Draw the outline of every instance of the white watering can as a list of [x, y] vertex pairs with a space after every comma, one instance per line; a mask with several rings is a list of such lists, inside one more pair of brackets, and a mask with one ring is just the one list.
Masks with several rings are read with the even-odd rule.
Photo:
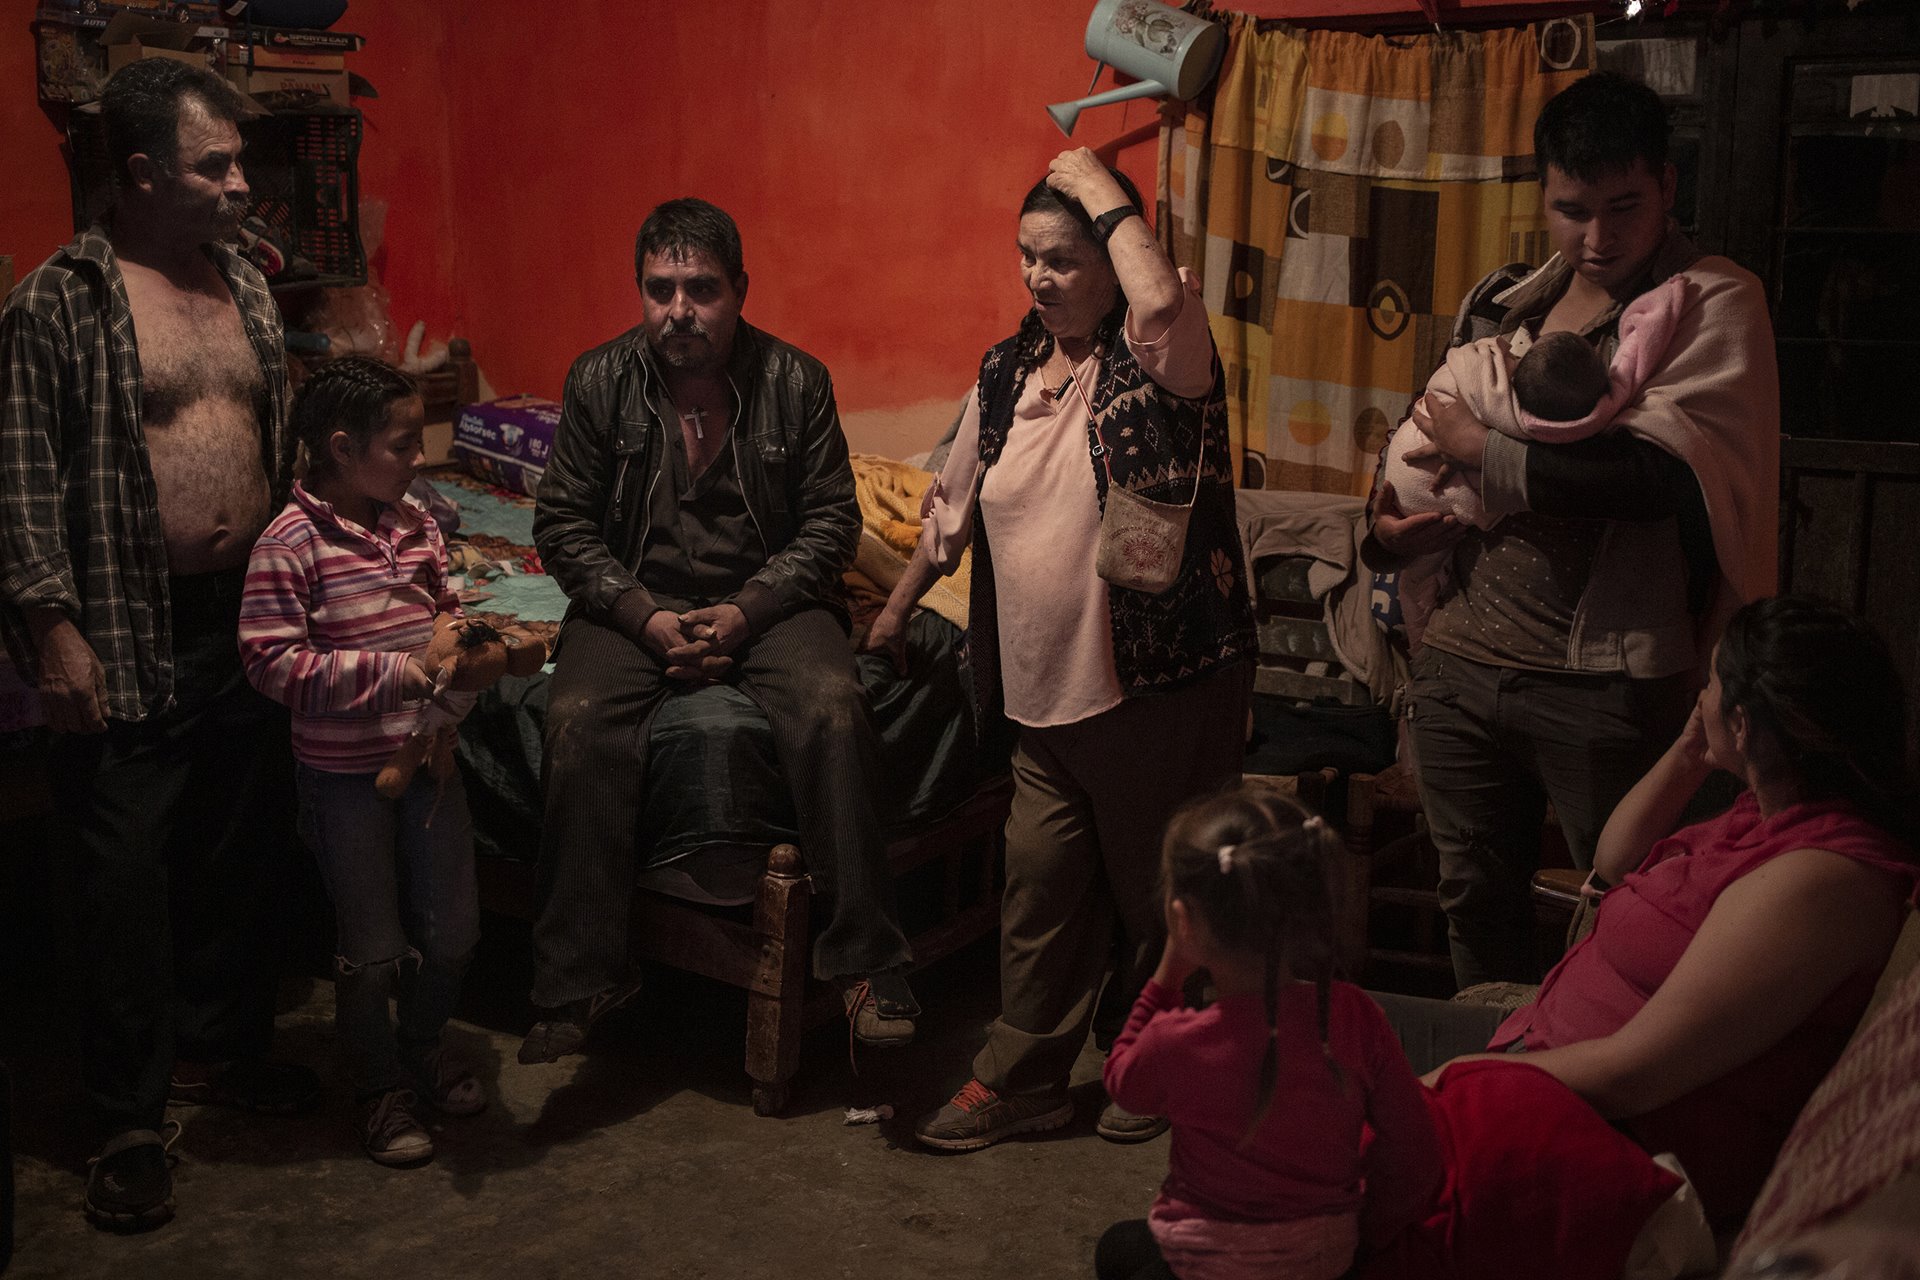
[[1086, 53], [1097, 62], [1094, 83], [1106, 65], [1137, 79], [1135, 83], [1074, 101], [1047, 106], [1047, 112], [1069, 137], [1082, 109], [1138, 98], [1170, 95], [1183, 102], [1196, 96], [1216, 73], [1225, 54], [1226, 34], [1222, 27], [1156, 0], [1098, 0], [1089, 20], [1085, 40]]

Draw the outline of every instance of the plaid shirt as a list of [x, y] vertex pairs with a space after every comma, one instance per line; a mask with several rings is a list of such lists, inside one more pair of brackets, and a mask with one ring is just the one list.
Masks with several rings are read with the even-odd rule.
[[[132, 722], [166, 709], [172, 702], [173, 669], [167, 563], [153, 475], [141, 427], [142, 375], [129, 304], [117, 262], [102, 226], [96, 223], [15, 287], [0, 315], [0, 632], [15, 663], [33, 680], [39, 673], [25, 611], [42, 606], [56, 606], [74, 620], [105, 668], [107, 717]], [[287, 431], [288, 387], [281, 318], [261, 274], [228, 245], [212, 244], [205, 249], [229, 286], [262, 368], [266, 397], [261, 452], [276, 508], [289, 493], [292, 457]]]

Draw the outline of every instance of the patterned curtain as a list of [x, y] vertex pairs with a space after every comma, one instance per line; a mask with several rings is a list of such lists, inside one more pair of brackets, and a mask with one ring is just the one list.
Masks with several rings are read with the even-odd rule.
[[1216, 14], [1229, 28], [1228, 50], [1210, 107], [1196, 102], [1160, 130], [1159, 222], [1176, 262], [1200, 274], [1227, 380], [1242, 486], [1365, 495], [1383, 440], [1444, 354], [1454, 311], [1470, 287], [1487, 272], [1510, 262], [1542, 263], [1549, 254], [1531, 145], [1534, 118], [1546, 100], [1591, 69], [1594, 30], [1589, 16], [1556, 18], [1515, 30], [1393, 38], [1300, 29], [1235, 14]]

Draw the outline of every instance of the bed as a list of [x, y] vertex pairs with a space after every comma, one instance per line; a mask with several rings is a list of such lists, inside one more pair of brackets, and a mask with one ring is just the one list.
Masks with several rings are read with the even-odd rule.
[[[671, 694], [654, 719], [640, 842], [642, 857], [631, 944], [635, 958], [675, 966], [744, 988], [748, 993], [746, 1064], [757, 1112], [775, 1115], [784, 1105], [805, 1026], [841, 1014], [837, 993], [808, 979], [809, 931], [805, 862], [765, 716], [742, 692], [723, 685]], [[921, 609], [911, 623], [909, 675], [902, 678], [883, 657], [856, 658], [879, 728], [884, 773], [876, 791], [904, 922], [919, 964], [929, 963], [998, 925], [1000, 839], [1010, 791], [1005, 769], [1010, 742], [1004, 729], [983, 731], [971, 699], [960, 628], [932, 609]], [[525, 679], [506, 678], [482, 697], [462, 727], [458, 758], [468, 784], [484, 907], [507, 915], [533, 916], [541, 808], [540, 759], [550, 671]], [[444, 468], [429, 474], [440, 497], [455, 512], [450, 549], [456, 573], [466, 578], [465, 609], [497, 623], [516, 622], [552, 637], [565, 613], [566, 597], [542, 570], [532, 546], [532, 499]], [[856, 619], [876, 598], [871, 580], [852, 574], [847, 602]]]

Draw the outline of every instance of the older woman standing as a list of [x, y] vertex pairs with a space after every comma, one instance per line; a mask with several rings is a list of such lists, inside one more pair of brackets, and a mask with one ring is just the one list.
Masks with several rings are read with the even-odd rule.
[[[1002, 1010], [974, 1064], [974, 1079], [915, 1128], [921, 1143], [945, 1150], [975, 1150], [1015, 1134], [1058, 1128], [1074, 1114], [1065, 1087], [1092, 1020], [1116, 918], [1124, 927], [1136, 983], [1162, 931], [1156, 848], [1167, 819], [1183, 801], [1239, 774], [1255, 641], [1235, 521], [1223, 379], [1203, 305], [1157, 245], [1132, 185], [1083, 149], [1061, 154], [1023, 202], [1017, 232], [1023, 282], [1034, 302], [1018, 333], [987, 352], [944, 471], [931, 493], [918, 551], [865, 643], [904, 662], [903, 635], [910, 610], [938, 574], [952, 571], [969, 544], [975, 552], [969, 651], [978, 701], [1018, 724], [1002, 922]], [[1114, 541], [1114, 490], [1190, 512], [1172, 583], [1160, 590], [1138, 584], [1109, 546], [1108, 581], [1099, 571], [1103, 536]], [[1107, 1107], [1099, 1131], [1120, 1141], [1155, 1136], [1164, 1124]]]

